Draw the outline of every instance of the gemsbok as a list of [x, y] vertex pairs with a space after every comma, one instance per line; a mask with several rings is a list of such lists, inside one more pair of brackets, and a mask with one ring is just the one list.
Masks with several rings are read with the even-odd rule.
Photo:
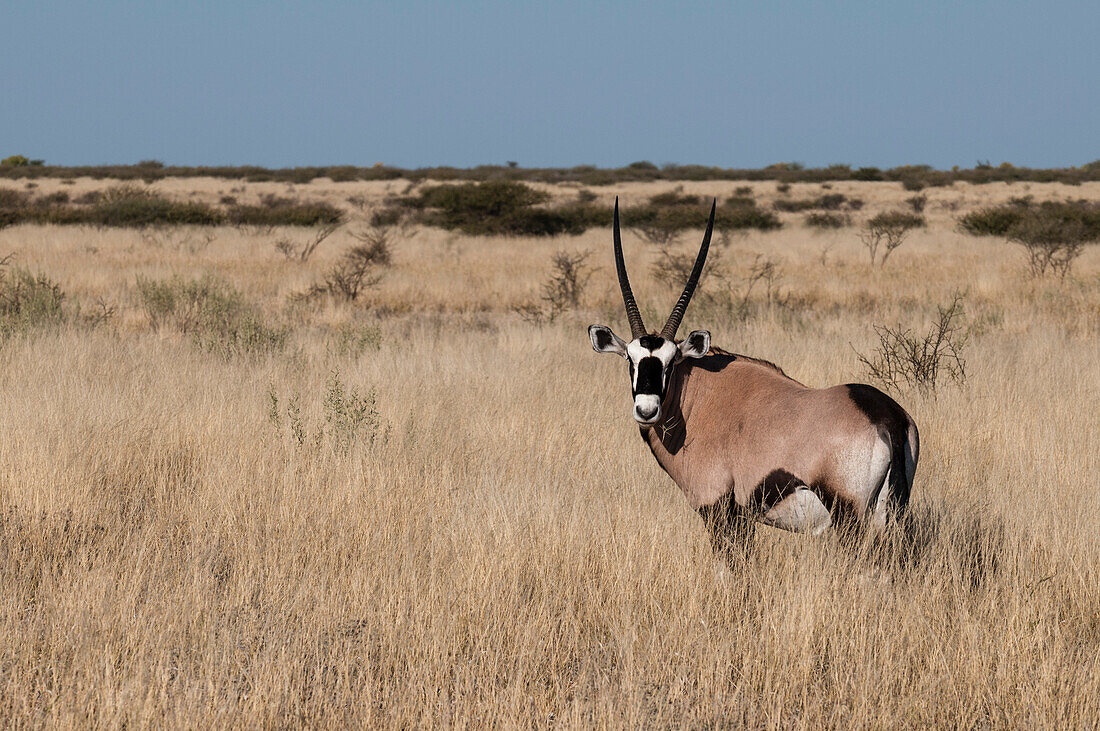
[[877, 533], [906, 511], [918, 456], [918, 431], [914, 421], [890, 396], [867, 384], [850, 384], [821, 389], [804, 386], [771, 363], [712, 347], [710, 331], [696, 329], [680, 342], [674, 338], [698, 282], [707, 255], [715, 218], [715, 200], [697, 258], [679, 299], [659, 335], [646, 329], [630, 286], [624, 263], [616, 198], [613, 222], [613, 247], [618, 278], [631, 331], [631, 342], [625, 342], [604, 325], [589, 326], [590, 341], [596, 352], [616, 354], [628, 361], [633, 399], [633, 417], [659, 465], [669, 474], [707, 525], [716, 550], [730, 550], [759, 522], [788, 530], [818, 534], [832, 526], [848, 534]]

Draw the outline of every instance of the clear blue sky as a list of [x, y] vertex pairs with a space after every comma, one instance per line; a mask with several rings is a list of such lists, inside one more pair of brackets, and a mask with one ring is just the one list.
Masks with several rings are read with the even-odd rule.
[[3, 0], [0, 14], [0, 156], [18, 153], [58, 164], [129, 163], [152, 157], [170, 164], [255, 164], [269, 166], [388, 163], [405, 167], [517, 162], [524, 166], [621, 165], [639, 160], [744, 167], [794, 160], [807, 164], [972, 166], [977, 159], [1044, 167], [1082, 164], [1100, 158], [1100, 0], [1028, 2], [677, 2], [621, 4], [594, 2], [266, 2], [80, 2]]

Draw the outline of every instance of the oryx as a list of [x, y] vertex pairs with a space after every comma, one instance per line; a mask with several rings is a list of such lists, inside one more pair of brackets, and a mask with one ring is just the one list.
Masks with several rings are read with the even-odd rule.
[[918, 432], [914, 420], [891, 398], [874, 387], [857, 383], [816, 390], [794, 380], [772, 363], [713, 348], [709, 331], [695, 330], [679, 343], [674, 338], [704, 266], [714, 224], [715, 200], [697, 259], [679, 299], [659, 335], [646, 330], [624, 266], [617, 199], [613, 219], [613, 247], [618, 278], [631, 330], [631, 342], [624, 342], [607, 327], [593, 324], [588, 331], [595, 351], [619, 355], [628, 361], [633, 398], [633, 417], [658, 463], [673, 479], [710, 528], [716, 547], [727, 546], [726, 538], [759, 522], [793, 531], [820, 533], [831, 527], [880, 529], [905, 512], [918, 457]]

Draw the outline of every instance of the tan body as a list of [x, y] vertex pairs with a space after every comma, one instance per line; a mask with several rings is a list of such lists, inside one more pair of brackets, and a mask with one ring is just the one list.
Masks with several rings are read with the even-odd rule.
[[[708, 518], [708, 510], [720, 504], [730, 517], [744, 516], [792, 530], [819, 532], [833, 524], [884, 522], [890, 513], [904, 510], [917, 458], [917, 429], [911, 418], [887, 396], [867, 386], [814, 389], [798, 383], [767, 362], [712, 349], [704, 358], [682, 361], [673, 372], [658, 424], [640, 429], [657, 460], [684, 493], [690, 504]], [[873, 402], [871, 408], [852, 399], [852, 387]], [[903, 474], [890, 476], [892, 458], [899, 454], [904, 462], [894, 462]]]

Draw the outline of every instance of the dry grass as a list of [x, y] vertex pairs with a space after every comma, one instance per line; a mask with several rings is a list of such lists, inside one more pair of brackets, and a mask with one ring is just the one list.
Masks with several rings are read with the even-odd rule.
[[[1005, 242], [967, 237], [954, 231], [955, 212], [1021, 195], [1024, 185], [928, 189], [928, 229], [916, 231], [884, 271], [870, 271], [854, 228], [813, 234], [792, 213], [783, 231], [735, 237], [721, 253], [731, 278], [745, 275], [755, 253], [779, 262], [782, 296], [734, 311], [718, 296], [690, 308], [684, 328], [710, 327], [717, 345], [774, 360], [801, 381], [821, 386], [863, 378], [855, 352], [873, 344], [873, 322], [923, 326], [957, 288], [969, 291], [968, 384], [900, 398], [921, 425], [922, 454], [912, 506], [922, 551], [892, 567], [893, 584], [870, 581], [877, 562], [834, 543], [758, 528], [755, 550], [725, 575], [717, 575], [700, 521], [642, 446], [630, 416], [625, 368], [592, 354], [584, 328], [590, 321], [624, 327], [606, 230], [555, 240], [475, 239], [422, 229], [396, 244], [393, 270], [357, 303], [293, 303], [354, 241], [346, 230], [333, 235], [308, 262], [286, 261], [273, 242], [303, 232], [238, 230], [146, 232], [19, 226], [0, 232], [0, 255], [14, 250], [20, 265], [50, 274], [76, 302], [104, 299], [118, 315], [95, 328], [77, 324], [15, 336], [0, 344], [0, 714], [6, 725], [239, 727], [300, 725], [913, 727], [918, 725], [1087, 728], [1100, 716], [1100, 452], [1100, 373], [1095, 362], [1100, 329], [1100, 250], [1088, 249], [1067, 281], [1027, 279], [1019, 252]], [[169, 329], [152, 331], [137, 300], [136, 277], [219, 275], [292, 335], [284, 351], [226, 359]], [[511, 310], [537, 296], [555, 250], [592, 251], [597, 270], [577, 312], [537, 328]], [[659, 322], [677, 294], [648, 275], [657, 252], [628, 235], [626, 253], [647, 320]], [[375, 396], [379, 424], [351, 434], [331, 414], [333, 381]], [[861, 218], [904, 203], [901, 184], [847, 183], [832, 189], [866, 199]], [[308, 185], [309, 198], [379, 197], [405, 182]], [[171, 195], [214, 199], [230, 191], [224, 181], [165, 180], [155, 186]], [[1035, 197], [1100, 197], [1100, 186], [1031, 185]], [[638, 183], [599, 193], [640, 199], [664, 188]], [[686, 193], [728, 195], [738, 184], [687, 183]], [[242, 199], [287, 187], [249, 183]], [[775, 196], [774, 184], [758, 184], [758, 197]]]

